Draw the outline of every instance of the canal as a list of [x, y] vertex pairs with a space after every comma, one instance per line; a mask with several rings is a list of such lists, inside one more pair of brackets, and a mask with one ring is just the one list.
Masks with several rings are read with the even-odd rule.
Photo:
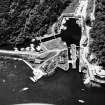
[[32, 82], [29, 78], [31, 75], [32, 77], [32, 72], [28, 66], [24, 63], [20, 61], [6, 60], [0, 59], [0, 105], [13, 105], [20, 104], [25, 103], [23, 104], [30, 103], [41, 103], [57, 105], [82, 105], [80, 104], [89, 105], [105, 105], [105, 92], [104, 88], [86, 88], [83, 84], [83, 75], [78, 72], [78, 70], [74, 70], [70, 69], [68, 71], [64, 71], [58, 68], [56, 70], [55, 74], [49, 77], [44, 77], [35, 83]]

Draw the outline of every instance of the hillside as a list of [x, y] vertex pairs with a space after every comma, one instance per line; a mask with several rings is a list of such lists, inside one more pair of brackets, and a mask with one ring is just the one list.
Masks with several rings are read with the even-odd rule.
[[[9, 0], [5, 0], [5, 2], [2, 0], [1, 1], [0, 9], [1, 7], [0, 16], [0, 46], [2, 46], [4, 44], [10, 44], [11, 46], [15, 46], [19, 44], [24, 44], [25, 42], [25, 41], [29, 40], [29, 41], [37, 36], [42, 36], [46, 33], [48, 28], [57, 21], [57, 19], [61, 14], [66, 7], [71, 3], [72, 3], [71, 0], [13, 0], [10, 2]], [[7, 7], [9, 8], [6, 8]]]

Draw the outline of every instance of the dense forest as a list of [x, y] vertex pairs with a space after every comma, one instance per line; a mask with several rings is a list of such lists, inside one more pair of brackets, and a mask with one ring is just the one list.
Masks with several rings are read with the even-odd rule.
[[[1, 7], [6, 8], [8, 7], [7, 11], [0, 13], [0, 46], [2, 46], [4, 44], [11, 44], [12, 46], [20, 44], [23, 44], [27, 39], [31, 40], [31, 39], [36, 37], [37, 36], [43, 36], [47, 31], [47, 30], [49, 27], [50, 26], [56, 22], [58, 17], [60, 16], [63, 11], [71, 2], [71, 0], [4, 0], [0, 0], [0, 8], [0, 12], [2, 12], [2, 8]], [[7, 5], [9, 6], [4, 6]]]
[[104, 64], [105, 66], [105, 1], [103, 0], [96, 0], [95, 16], [95, 20], [92, 28], [90, 32], [91, 38], [93, 38], [93, 41], [91, 45], [90, 46], [90, 52], [92, 52], [96, 54], [97, 60], [99, 63], [99, 65], [101, 65], [105, 67]]

